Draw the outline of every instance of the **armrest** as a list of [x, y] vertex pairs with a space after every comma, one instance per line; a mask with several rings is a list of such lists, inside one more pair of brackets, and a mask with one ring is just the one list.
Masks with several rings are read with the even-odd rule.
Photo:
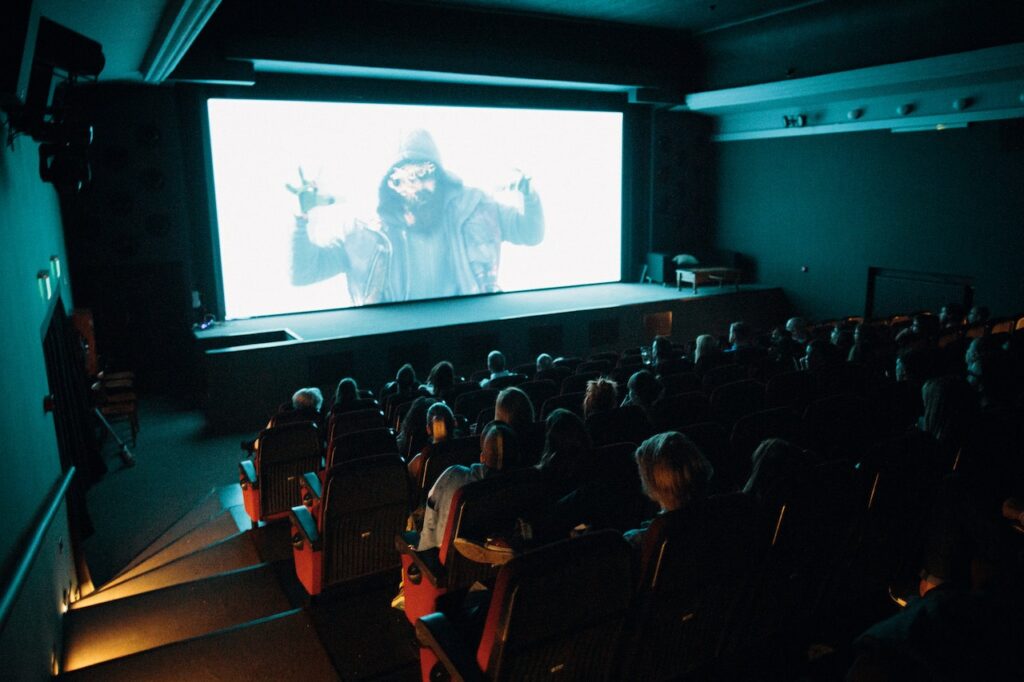
[[473, 650], [459, 635], [457, 630], [443, 613], [434, 613], [425, 616], [416, 622], [415, 629], [417, 637], [421, 645], [430, 649], [451, 675], [452, 682], [473, 682], [485, 680], [477, 665]]
[[306, 500], [307, 493], [310, 497], [309, 503], [312, 504], [319, 501], [322, 496], [322, 484], [318, 475], [314, 472], [305, 472], [299, 484], [304, 488], [303, 497], [304, 504]]
[[417, 549], [420, 534], [415, 531], [406, 531], [396, 534], [396, 548], [399, 553], [410, 556], [413, 564], [418, 570], [422, 576], [426, 577], [430, 584], [436, 587], [443, 583], [445, 579], [445, 569], [440, 560], [440, 552], [438, 548], [432, 548], [421, 551]]
[[308, 509], [305, 506], [299, 505], [291, 508], [289, 515], [293, 525], [302, 535], [304, 540], [314, 544], [319, 542], [320, 538], [316, 525], [316, 521]]
[[258, 480], [255, 466], [252, 460], [247, 459], [239, 462], [239, 468], [243, 483], [247, 483], [254, 487], [258, 487]]

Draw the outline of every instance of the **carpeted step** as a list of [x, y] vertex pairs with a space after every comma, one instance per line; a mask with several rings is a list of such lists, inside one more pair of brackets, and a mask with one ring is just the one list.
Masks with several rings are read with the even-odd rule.
[[196, 638], [163, 646], [74, 671], [60, 676], [59, 680], [70, 682], [136, 682], [143, 679], [152, 682], [176, 682], [180, 680], [222, 682], [252, 682], [256, 680], [295, 681], [327, 681], [340, 679], [318, 639], [310, 619], [302, 610], [294, 610]]
[[285, 611], [297, 606], [286, 597], [273, 564], [261, 564], [256, 566], [208, 578], [70, 611], [65, 616], [65, 649], [62, 670], [72, 670], [174, 642], [180, 641]]
[[169, 544], [119, 575], [100, 588], [102, 591], [125, 582], [145, 573], [232, 536], [245, 528], [240, 528], [240, 516], [248, 521], [241, 507], [232, 507], [221, 511], [206, 522], [188, 531]]
[[97, 604], [209, 577], [263, 563], [261, 556], [253, 542], [250, 532], [241, 532], [129, 579], [96, 592], [72, 604], [72, 610], [93, 606]]

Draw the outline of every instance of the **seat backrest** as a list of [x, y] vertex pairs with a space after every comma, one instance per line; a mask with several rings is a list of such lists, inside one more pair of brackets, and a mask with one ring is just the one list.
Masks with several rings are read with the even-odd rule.
[[476, 418], [480, 411], [487, 407], [493, 407], [496, 401], [499, 390], [490, 388], [480, 389], [478, 389], [461, 394], [455, 400], [453, 410], [455, 414], [463, 416], [471, 420]]
[[728, 431], [721, 425], [715, 422], [702, 422], [685, 426], [679, 430], [694, 442], [711, 463], [716, 471], [711, 481], [713, 489], [720, 490], [728, 489], [728, 485], [722, 487], [723, 482], [718, 475], [719, 470], [727, 471], [730, 467], [731, 448]]
[[807, 431], [810, 445], [825, 459], [844, 458], [851, 461], [857, 461], [863, 455], [866, 445], [873, 441], [878, 425], [870, 405], [865, 399], [854, 395], [835, 395], [812, 402], [805, 410], [803, 418]]
[[404, 530], [409, 508], [409, 494], [406, 468], [401, 458], [394, 454], [362, 458], [343, 463], [330, 469], [326, 476], [321, 528], [323, 559], [323, 578], [325, 587], [348, 580], [397, 568], [400, 564], [400, 557], [394, 546], [395, 534]]
[[330, 434], [332, 438], [351, 432], [386, 426], [384, 414], [380, 409], [371, 407], [366, 409], [342, 412], [331, 416], [333, 423], [333, 430]]
[[766, 388], [766, 407], [796, 407], [802, 410], [815, 396], [816, 385], [815, 377], [810, 371], [802, 370], [781, 373], [771, 377], [768, 381]]
[[575, 413], [582, 418], [583, 414], [582, 404], [585, 392], [578, 392], [576, 393], [564, 393], [547, 399], [542, 405], [540, 419], [542, 420], [546, 419], [548, 415], [556, 409], [563, 408]]
[[737, 419], [745, 415], [761, 410], [764, 403], [764, 385], [756, 381], [750, 380], [743, 380], [720, 385], [710, 394], [710, 414], [713, 420], [717, 421], [730, 429]]
[[674, 679], [711, 661], [715, 656], [734, 601], [760, 561], [766, 546], [758, 524], [755, 504], [752, 498], [739, 492], [695, 501], [683, 509], [656, 517], [645, 533], [641, 553], [641, 577], [638, 596], [639, 611], [636, 655], [630, 669], [635, 679]]
[[606, 680], [612, 678], [623, 627], [630, 603], [630, 549], [619, 533], [603, 531], [548, 545], [518, 557], [502, 567], [498, 575], [477, 654], [477, 661], [487, 678], [496, 681], [534, 679], [582, 680]]
[[661, 373], [660, 379], [664, 388], [664, 396], [672, 396], [690, 392], [700, 391], [702, 387], [701, 379], [691, 371], [682, 371], [684, 372], [666, 373]]
[[561, 394], [571, 394], [585, 391], [588, 382], [601, 376], [601, 373], [596, 371], [589, 371], [572, 375], [567, 377], [561, 382], [560, 391]]
[[624, 442], [639, 443], [653, 434], [653, 427], [645, 410], [637, 405], [627, 405], [591, 414], [586, 421], [586, 426], [594, 444], [598, 446], [607, 444]]
[[331, 460], [327, 463], [329, 467], [354, 459], [373, 455], [398, 452], [394, 433], [390, 429], [381, 427], [346, 433], [336, 437], [332, 442], [332, 453]]
[[661, 431], [678, 429], [691, 424], [707, 421], [709, 409], [709, 400], [705, 393], [694, 391], [675, 395], [665, 395], [653, 404], [651, 414], [656, 429]]
[[460, 489], [458, 500], [453, 500], [449, 518], [440, 547], [440, 559], [445, 566], [448, 590], [471, 586], [474, 582], [491, 579], [496, 571], [491, 566], [474, 562], [462, 556], [454, 547], [455, 539], [462, 538], [482, 542], [491, 537], [509, 537], [514, 531], [517, 519], [527, 517], [531, 511], [547, 501], [547, 492], [538, 469], [527, 467], [506, 472], [467, 484]]
[[479, 461], [480, 449], [480, 440], [478, 436], [468, 436], [460, 438], [453, 438], [434, 445], [423, 467], [423, 476], [420, 482], [420, 486], [424, 494], [429, 491], [443, 471], [454, 465], [468, 466]]
[[488, 388], [499, 390], [512, 386], [517, 386], [527, 380], [527, 375], [519, 373], [512, 373], [508, 375], [491, 379], [488, 384]]
[[708, 369], [704, 374], [702, 381], [702, 387], [705, 392], [709, 394], [717, 387], [724, 384], [747, 379], [749, 371], [746, 366], [737, 364], [725, 364]]
[[529, 381], [518, 385], [518, 388], [524, 392], [530, 399], [535, 411], [539, 411], [545, 400], [558, 394], [558, 388], [554, 382], [549, 380], [540, 380], [538, 381]]
[[321, 469], [322, 450], [319, 429], [311, 422], [298, 422], [274, 427], [265, 430], [260, 433], [254, 458], [258, 468], [257, 473], [260, 492], [260, 509], [264, 518], [284, 512], [301, 503], [298, 480], [304, 473]]
[[574, 374], [582, 374], [594, 372], [601, 374], [607, 373], [613, 367], [613, 362], [607, 359], [591, 359], [578, 364], [574, 370]]

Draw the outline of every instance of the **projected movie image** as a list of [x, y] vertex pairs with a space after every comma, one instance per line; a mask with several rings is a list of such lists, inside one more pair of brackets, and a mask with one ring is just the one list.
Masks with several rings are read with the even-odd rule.
[[207, 102], [221, 279], [227, 319], [615, 281], [620, 280], [622, 167], [622, 113], [609, 112], [253, 100], [212, 99]]

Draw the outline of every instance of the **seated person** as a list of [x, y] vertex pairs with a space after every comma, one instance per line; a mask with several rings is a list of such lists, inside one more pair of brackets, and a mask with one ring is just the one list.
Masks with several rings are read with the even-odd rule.
[[334, 400], [332, 409], [339, 410], [343, 410], [347, 407], [360, 399], [359, 387], [356, 381], [350, 377], [345, 377], [339, 381], [336, 387], [334, 395]]
[[504, 389], [498, 394], [495, 405], [495, 420], [502, 422], [512, 427], [520, 437], [524, 434], [524, 429], [535, 420], [534, 407], [528, 395], [519, 388], [509, 387]]
[[974, 305], [967, 314], [967, 324], [970, 326], [987, 322], [991, 314], [988, 307], [981, 305]]
[[455, 438], [456, 420], [450, 408], [444, 402], [435, 402], [428, 407], [425, 414], [426, 430], [428, 442], [408, 462], [407, 467], [412, 481], [418, 482], [423, 474], [423, 468], [434, 447], [439, 443]]
[[702, 377], [707, 370], [713, 367], [717, 366], [723, 362], [722, 355], [716, 338], [709, 334], [703, 334], [698, 336], [695, 342], [693, 358], [694, 366], [694, 372], [698, 377]]
[[498, 350], [493, 350], [488, 354], [487, 361], [487, 368], [490, 373], [489, 377], [481, 380], [479, 385], [483, 388], [487, 388], [491, 381], [500, 377], [508, 376], [512, 373], [506, 369], [506, 360], [504, 355]]
[[[684, 435], [678, 432], [665, 432], [648, 438], [637, 448], [635, 455], [643, 492], [660, 508], [659, 514], [679, 510], [693, 501], [707, 496], [714, 468], [697, 446]], [[646, 527], [627, 531], [624, 535], [625, 539], [637, 548], [641, 545]]]
[[792, 339], [798, 344], [804, 346], [811, 341], [809, 326], [806, 320], [801, 317], [792, 317], [786, 323], [785, 328], [789, 333]]
[[726, 363], [748, 364], [763, 359], [766, 355], [766, 351], [757, 344], [757, 338], [752, 326], [742, 320], [730, 324], [729, 339], [730, 347], [723, 352]]
[[661, 395], [663, 391], [663, 386], [656, 376], [648, 370], [640, 370], [632, 375], [627, 383], [628, 393], [621, 406], [636, 405], [648, 410]]
[[433, 397], [420, 396], [413, 401], [401, 422], [396, 437], [396, 443], [399, 453], [407, 460], [415, 453], [419, 452], [428, 441], [429, 435], [423, 428], [428, 410], [436, 401]]
[[469, 467], [454, 465], [443, 472], [429, 492], [418, 548], [421, 551], [439, 546], [444, 536], [452, 499], [457, 490], [468, 483], [490, 477], [518, 464], [518, 445], [513, 428], [500, 422], [492, 422], [485, 427], [481, 440], [480, 462]]
[[618, 386], [613, 380], [602, 377], [588, 381], [583, 400], [582, 408], [584, 420], [588, 419], [593, 414], [614, 409], [618, 404], [617, 396]]
[[429, 374], [426, 383], [420, 387], [431, 395], [438, 399], [443, 399], [449, 391], [453, 388], [456, 379], [453, 365], [450, 361], [443, 360], [434, 365]]
[[[319, 388], [313, 387], [305, 387], [298, 390], [294, 393], [290, 402], [281, 404], [264, 428], [269, 429], [276, 425], [306, 421], [310, 421], [321, 427], [322, 415], [320, 411], [323, 401], [323, 395]], [[241, 448], [251, 453], [258, 449], [259, 439], [241, 442]]]
[[540, 353], [536, 359], [536, 374], [549, 370], [554, 366], [554, 359], [549, 353]]
[[536, 467], [544, 474], [553, 493], [560, 497], [577, 488], [588, 476], [588, 459], [592, 445], [590, 436], [583, 421], [574, 413], [562, 407], [552, 411], [545, 421], [545, 440], [540, 462]]
[[383, 404], [389, 396], [397, 394], [410, 396], [419, 392], [419, 383], [418, 383], [415, 370], [411, 364], [405, 363], [399, 369], [396, 374], [396, 378], [385, 385], [381, 392], [381, 403]]

